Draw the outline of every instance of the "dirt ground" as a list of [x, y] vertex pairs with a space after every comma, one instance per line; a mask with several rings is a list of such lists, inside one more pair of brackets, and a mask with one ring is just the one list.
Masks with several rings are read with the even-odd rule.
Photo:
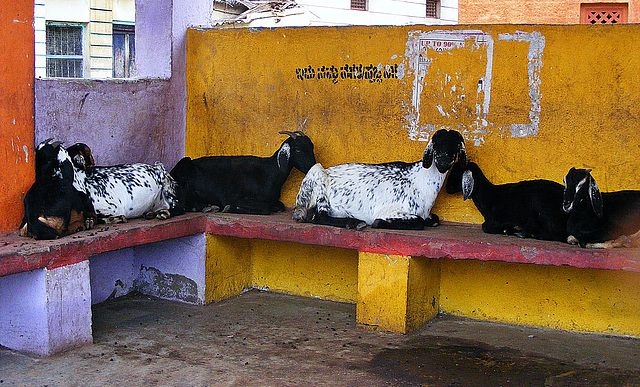
[[135, 295], [109, 301], [93, 307], [94, 344], [46, 358], [31, 357], [0, 347], [0, 386], [302, 386], [640, 386], [640, 339], [571, 333], [476, 321], [448, 316], [440, 316], [410, 335], [363, 330], [355, 325], [355, 305], [278, 294], [253, 290], [223, 302], [202, 306], [195, 306]]

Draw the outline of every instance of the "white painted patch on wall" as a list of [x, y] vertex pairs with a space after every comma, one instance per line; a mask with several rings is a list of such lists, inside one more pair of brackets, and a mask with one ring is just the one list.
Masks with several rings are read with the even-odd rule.
[[528, 61], [528, 70], [529, 94], [531, 105], [529, 115], [530, 123], [520, 124], [510, 124], [509, 129], [512, 137], [523, 137], [536, 135], [539, 128], [540, 100], [541, 95], [540, 91], [541, 79], [540, 75], [542, 64], [542, 56], [545, 45], [545, 37], [536, 31], [530, 33], [519, 31], [513, 34], [499, 34], [497, 39], [506, 41], [529, 42], [529, 49], [527, 57]]
[[23, 150], [25, 154], [25, 163], [28, 163], [28, 147], [25, 145], [23, 145]]
[[[492, 74], [493, 46], [493, 39], [491, 35], [478, 30], [436, 30], [427, 32], [419, 31], [410, 31], [406, 45], [405, 56], [408, 60], [409, 68], [414, 72], [412, 99], [405, 118], [408, 122], [407, 128], [410, 140], [428, 141], [436, 127], [434, 124], [420, 123], [420, 105], [424, 79], [429, 69], [432, 59], [427, 57], [427, 50], [442, 51], [451, 51], [466, 47], [471, 44], [472, 49], [485, 49], [487, 57], [485, 75], [478, 81], [478, 98], [482, 92], [482, 103], [476, 104], [476, 129], [472, 132], [476, 134], [476, 145], [478, 145], [478, 134], [483, 134], [487, 131], [483, 125], [489, 112]], [[452, 79], [451, 74], [445, 74], [444, 84], [450, 83]], [[448, 113], [443, 114], [442, 106], [438, 105], [438, 110], [444, 116], [450, 117]], [[456, 92], [455, 84], [452, 88], [452, 92]]]
[[[428, 141], [435, 131], [442, 128], [459, 130], [467, 140], [473, 141], [476, 146], [482, 146], [489, 129], [495, 125], [489, 119], [493, 68], [494, 40], [491, 35], [479, 30], [437, 30], [433, 31], [409, 31], [405, 51], [405, 61], [408, 65], [409, 74], [413, 73], [411, 101], [403, 104], [409, 139], [415, 141]], [[486, 64], [484, 73], [477, 82], [475, 111], [471, 113], [474, 118], [474, 124], [470, 127], [460, 124], [455, 127], [421, 122], [420, 107], [425, 77], [433, 60], [427, 56], [427, 50], [448, 51], [454, 56], [456, 50], [467, 47], [473, 51], [483, 49], [486, 53]], [[530, 106], [529, 123], [514, 123], [500, 129], [510, 131], [512, 137], [524, 137], [537, 135], [540, 110], [540, 72], [542, 65], [542, 56], [545, 45], [545, 38], [538, 32], [529, 33], [518, 31], [513, 34], [498, 34], [498, 40], [530, 43], [529, 52], [527, 58]], [[450, 88], [451, 94], [459, 93], [456, 97], [461, 102], [465, 101], [467, 91], [459, 85], [453, 84]], [[435, 107], [443, 117], [452, 117], [442, 104]], [[442, 85], [446, 85], [452, 82], [453, 78], [451, 74], [443, 74]], [[456, 115], [462, 110], [453, 105], [449, 110]], [[398, 78], [402, 79], [398, 68]], [[402, 77], [406, 75], [403, 68]], [[443, 89], [441, 95], [446, 96]]]

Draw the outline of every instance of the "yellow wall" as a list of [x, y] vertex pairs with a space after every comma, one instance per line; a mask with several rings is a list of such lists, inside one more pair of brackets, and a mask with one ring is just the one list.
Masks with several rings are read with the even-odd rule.
[[[301, 129], [315, 141], [317, 160], [326, 166], [347, 162], [419, 161], [426, 140], [437, 128], [456, 128], [465, 135], [469, 155], [495, 184], [542, 177], [560, 182], [570, 167], [590, 167], [602, 191], [640, 188], [636, 175], [640, 143], [637, 139], [640, 120], [640, 52], [637, 47], [640, 25], [580, 26], [479, 25], [447, 27], [419, 26], [399, 27], [287, 28], [254, 32], [247, 30], [188, 30], [187, 84], [188, 96], [186, 154], [193, 157], [218, 154], [240, 154], [271, 155], [285, 138], [277, 131]], [[318, 79], [318, 69], [359, 65], [379, 67], [399, 65], [398, 76], [374, 82], [364, 79]], [[462, 203], [460, 197], [442, 193], [434, 210], [442, 219], [478, 223], [483, 220], [471, 203]], [[428, 48], [443, 34], [453, 45], [464, 34], [471, 36], [462, 47], [439, 51], [430, 48], [411, 50], [408, 43], [419, 42], [421, 33]], [[303, 175], [295, 170], [282, 195], [286, 206], [292, 206]], [[539, 123], [535, 134], [512, 138], [511, 126], [531, 125], [531, 114]], [[421, 81], [422, 92], [414, 93], [418, 71], [413, 64], [421, 54], [430, 62]], [[313, 68], [316, 78], [304, 79], [303, 69]], [[418, 94], [421, 100], [417, 110], [413, 101]], [[484, 90], [478, 87], [479, 79], [485, 79]], [[419, 121], [407, 118], [418, 113]]]
[[640, 274], [617, 271], [578, 269], [574, 268], [498, 262], [441, 260], [440, 307], [443, 312], [477, 319], [584, 332], [594, 332], [608, 334], [640, 336], [640, 293]]
[[[258, 31], [241, 30], [189, 30], [187, 38], [187, 108], [186, 155], [193, 157], [222, 154], [271, 155], [285, 138], [279, 130], [302, 130], [314, 140], [317, 160], [325, 166], [348, 162], [418, 161], [431, 134], [440, 128], [455, 128], [464, 134], [469, 155], [495, 184], [543, 177], [560, 182], [571, 166], [591, 168], [601, 190], [640, 189], [638, 174], [640, 147], [640, 52], [637, 48], [640, 25], [596, 26], [476, 25], [448, 27], [420, 26], [392, 27], [292, 28]], [[440, 264], [440, 309], [452, 314], [492, 320], [573, 330], [640, 335], [636, 317], [640, 311], [640, 300], [634, 291], [640, 283], [639, 274], [558, 267], [443, 260]], [[209, 253], [208, 264], [215, 268], [233, 267], [231, 278], [221, 270], [207, 280], [207, 300], [220, 299], [210, 287], [217, 287], [221, 293], [242, 286], [258, 286], [280, 291], [352, 302], [356, 299], [358, 252], [310, 246], [209, 237], [209, 243], [223, 251], [216, 257]], [[444, 220], [481, 223], [483, 219], [471, 202], [441, 191], [433, 211]], [[295, 170], [283, 190], [283, 202], [291, 208], [303, 175]], [[341, 78], [360, 65], [382, 69], [378, 80]], [[324, 71], [334, 66], [339, 77], [335, 81], [319, 75], [324, 65]], [[217, 262], [229, 254], [235, 262]]]

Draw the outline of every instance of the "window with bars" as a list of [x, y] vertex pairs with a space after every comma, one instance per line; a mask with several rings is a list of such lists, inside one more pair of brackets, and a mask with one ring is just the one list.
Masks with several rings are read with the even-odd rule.
[[439, 1], [437, 0], [426, 0], [426, 14], [425, 16], [429, 18], [438, 18], [439, 16]]
[[583, 3], [581, 5], [580, 24], [614, 24], [627, 23], [628, 5], [627, 3]]
[[351, 9], [356, 10], [365, 10], [365, 12], [368, 8], [368, 0], [351, 0]]
[[46, 26], [46, 73], [48, 77], [81, 78], [84, 76], [83, 36], [83, 27], [80, 25], [56, 25], [52, 24]]

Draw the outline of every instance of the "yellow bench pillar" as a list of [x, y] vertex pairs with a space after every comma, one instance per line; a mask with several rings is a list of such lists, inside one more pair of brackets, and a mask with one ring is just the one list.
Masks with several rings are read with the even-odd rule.
[[425, 322], [436, 316], [439, 310], [440, 268], [436, 260], [419, 257], [366, 253], [360, 252], [358, 264], [358, 286], [356, 320], [359, 326], [367, 328], [403, 333], [409, 333]]

